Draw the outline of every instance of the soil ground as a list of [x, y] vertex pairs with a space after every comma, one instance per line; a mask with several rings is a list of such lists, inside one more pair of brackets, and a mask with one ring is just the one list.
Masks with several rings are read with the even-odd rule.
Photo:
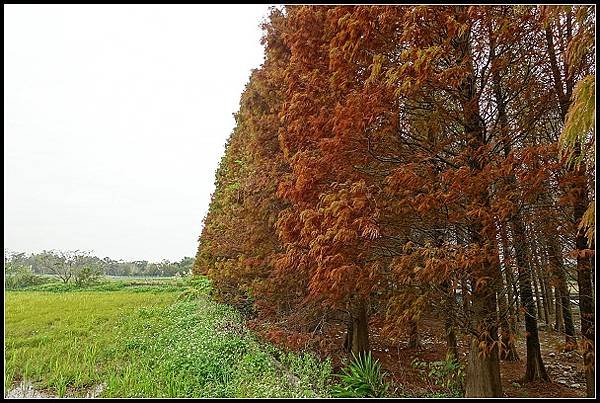
[[[376, 317], [370, 320], [370, 345], [373, 356], [380, 361], [395, 394], [407, 396], [431, 396], [436, 393], [448, 393], [447, 389], [437, 386], [433, 380], [427, 376], [427, 371], [414, 368], [411, 364], [415, 358], [428, 362], [439, 361], [445, 359], [446, 349], [443, 325], [438, 319], [432, 316], [422, 318], [419, 323], [420, 348], [408, 348], [408, 334], [401, 334], [396, 337], [384, 335]], [[515, 362], [501, 362], [501, 374], [504, 397], [563, 397], [568, 398], [585, 397], [585, 377], [582, 366], [583, 362], [581, 354], [577, 351], [562, 352], [565, 336], [542, 323], [539, 331], [543, 360], [552, 382], [522, 382], [521, 378], [525, 373], [526, 357], [525, 330], [522, 328], [517, 336], [516, 345], [520, 360]], [[346, 330], [344, 323], [338, 323], [329, 325], [318, 331], [320, 343], [316, 348], [314, 343], [308, 348], [318, 353], [323, 357], [331, 357], [335, 369], [340, 370], [347, 355], [342, 348]], [[282, 329], [273, 332], [274, 324], [255, 322], [255, 328], [261, 335], [278, 344], [286, 344], [290, 348], [289, 338], [281, 337], [282, 333], [292, 334]], [[465, 362], [469, 335], [457, 334], [460, 361]], [[308, 334], [304, 337], [292, 336], [291, 340], [307, 340]], [[574, 311], [574, 319], [578, 328], [578, 316]], [[273, 334], [279, 334], [277, 338], [269, 337]], [[271, 329], [270, 333], [259, 329]], [[297, 344], [296, 349], [303, 348]]]

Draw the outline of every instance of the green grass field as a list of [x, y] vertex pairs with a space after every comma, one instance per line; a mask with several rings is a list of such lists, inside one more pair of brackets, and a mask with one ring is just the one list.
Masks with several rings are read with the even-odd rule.
[[169, 280], [159, 284], [108, 283], [77, 291], [59, 284], [38, 286], [32, 289], [5, 292], [5, 389], [22, 381], [32, 382], [35, 388], [54, 396], [83, 396], [96, 385], [105, 385], [99, 397], [295, 397], [328, 396], [332, 367], [307, 354], [302, 356], [282, 352], [257, 340], [245, 327], [242, 317], [232, 308], [210, 301], [206, 282], [196, 282], [193, 288], [181, 280]]

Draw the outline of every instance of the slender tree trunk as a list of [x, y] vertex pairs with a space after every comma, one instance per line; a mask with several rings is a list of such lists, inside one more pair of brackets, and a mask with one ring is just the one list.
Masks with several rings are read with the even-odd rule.
[[512, 221], [515, 253], [519, 275], [519, 284], [521, 300], [525, 309], [524, 315], [525, 320], [527, 355], [527, 363], [524, 381], [534, 381], [536, 380], [549, 381], [549, 377], [544, 366], [541, 354], [536, 314], [533, 299], [531, 284], [531, 270], [527, 260], [526, 242], [525, 227], [519, 214], [514, 214]]
[[554, 315], [554, 298], [553, 289], [550, 283], [549, 276], [550, 271], [549, 269], [550, 265], [547, 250], [545, 249], [540, 241], [538, 232], [536, 235], [534, 244], [538, 253], [540, 257], [540, 271], [542, 275], [543, 287], [545, 291], [544, 298], [548, 311], [549, 322]]
[[465, 319], [467, 320], [469, 319], [471, 315], [470, 310], [470, 297], [469, 293], [468, 280], [463, 278], [460, 282], [461, 282], [461, 300]]
[[[515, 293], [515, 318], [518, 323], [521, 323], [522, 304], [522, 300], [519, 287], [518, 281], [516, 280], [515, 279], [513, 274], [511, 270], [509, 270], [509, 273], [511, 278], [511, 282], [513, 283], [516, 290]], [[517, 278], [518, 280], [518, 272], [517, 274]]]
[[520, 322], [520, 299], [519, 294], [518, 285], [514, 278], [513, 269], [511, 265], [508, 265], [505, 271], [506, 282], [508, 287], [510, 288], [508, 304], [512, 308], [514, 313], [514, 317], [517, 322]]
[[[498, 294], [498, 303], [500, 319], [500, 359], [504, 361], [518, 361], [519, 359], [515, 344], [514, 345], [515, 335], [513, 331], [514, 322], [514, 318], [512, 306], [510, 302], [513, 299], [506, 296], [512, 296], [512, 285], [506, 282], [506, 286], [502, 288]], [[503, 265], [505, 273], [509, 270], [509, 258], [507, 241], [505, 232], [501, 226], [500, 230], [501, 236], [501, 241], [503, 260]], [[498, 273], [498, 277], [502, 282], [502, 273]]]
[[547, 301], [548, 317], [548, 323], [552, 322], [551, 321], [552, 316], [554, 316], [554, 305], [555, 307], [554, 300], [554, 296], [553, 289], [550, 284], [547, 276], [544, 276], [544, 288], [546, 291], [546, 296], [545, 300]]
[[543, 317], [543, 313], [541, 301], [539, 288], [538, 285], [538, 280], [535, 271], [535, 267], [531, 267], [530, 271], [530, 275], [533, 282], [533, 289], [535, 297], [535, 302], [537, 310], [537, 316], [535, 317], [541, 318]]
[[555, 322], [554, 329], [558, 332], [565, 332], [565, 328], [563, 316], [563, 309], [561, 305], [561, 296], [559, 288], [555, 287], [555, 306], [556, 304], [555, 313]]
[[455, 331], [455, 321], [456, 299], [455, 293], [449, 281], [442, 285], [446, 292], [445, 299], [446, 304], [445, 317], [445, 329], [447, 348], [446, 359], [451, 360], [458, 360], [458, 356], [457, 341]]
[[511, 320], [514, 324], [514, 319], [508, 310], [506, 300], [506, 296], [502, 291], [499, 295], [498, 302], [500, 318], [500, 333], [501, 337], [500, 350], [500, 359], [504, 361], [518, 361], [519, 359], [515, 344], [514, 345], [515, 335], [511, 326]]
[[548, 302], [548, 295], [544, 279], [543, 266], [542, 258], [538, 249], [535, 235], [533, 232], [533, 228], [529, 227], [530, 231], [529, 231], [531, 242], [532, 252], [533, 272], [534, 278], [537, 278], [537, 283], [539, 286], [539, 294], [542, 310], [542, 312], [538, 312], [539, 317], [544, 319], [546, 326], [550, 325]]
[[[500, 325], [501, 329], [500, 332], [501, 336], [500, 351], [500, 356], [501, 360], [506, 361], [518, 361], [519, 359], [518, 353], [514, 342], [515, 340], [515, 335], [513, 331], [512, 332], [511, 320], [514, 324], [514, 319], [512, 319], [510, 315], [506, 315], [506, 317], [500, 321]], [[502, 312], [503, 307], [500, 303], [500, 311]]]
[[504, 272], [503, 280], [506, 285], [507, 294], [506, 292], [508, 311], [509, 309], [509, 316], [514, 318], [516, 313], [516, 296], [514, 291], [512, 282], [514, 281], [512, 278], [511, 268], [508, 266], [506, 266]]
[[577, 342], [575, 334], [575, 329], [572, 317], [572, 313], [569, 289], [566, 280], [566, 272], [559, 246], [555, 238], [549, 236], [547, 244], [548, 253], [552, 275], [556, 286], [555, 292], [557, 301], [557, 309], [560, 309], [560, 315], [561, 319], [559, 328], [565, 332], [565, 351], [571, 351], [577, 348]]
[[[470, 310], [470, 301], [468, 279], [464, 276], [459, 279], [461, 292], [460, 293], [464, 323], [466, 327], [470, 327], [470, 319], [471, 315]], [[458, 227], [457, 227], [455, 232], [458, 245], [463, 245], [466, 243], [464, 238], [461, 233]]]
[[544, 315], [544, 321], [549, 328], [551, 322], [550, 318], [549, 295], [548, 291], [546, 287], [546, 283], [544, 278], [540, 276], [538, 276], [538, 278], [541, 288], [542, 303]]

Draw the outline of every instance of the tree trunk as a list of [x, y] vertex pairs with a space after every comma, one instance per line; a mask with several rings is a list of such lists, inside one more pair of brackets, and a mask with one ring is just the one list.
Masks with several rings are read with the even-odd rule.
[[473, 321], [476, 326], [477, 337], [472, 337], [471, 340], [466, 371], [465, 388], [465, 397], [502, 397], [502, 392], [497, 343], [498, 339], [495, 314], [496, 306], [496, 292], [486, 287], [482, 287], [478, 290], [474, 290], [473, 307]]
[[539, 277], [540, 286], [541, 286], [542, 303], [544, 314], [544, 321], [549, 328], [550, 326], [551, 320], [550, 318], [549, 295], [548, 291], [546, 287], [546, 283], [543, 277]]
[[353, 328], [353, 321], [351, 317], [348, 321], [347, 326], [347, 330], [346, 335], [344, 341], [344, 351], [348, 353], [352, 352], [352, 348]]
[[530, 276], [533, 282], [533, 290], [535, 298], [535, 302], [537, 310], [536, 321], [537, 323], [537, 318], [541, 318], [543, 317], [543, 313], [541, 301], [539, 288], [538, 285], [538, 279], [535, 272], [535, 267], [530, 267], [530, 271], [529, 269]]
[[[480, 256], [481, 261], [470, 267], [472, 304], [472, 331], [474, 335], [471, 339], [465, 382], [465, 397], [502, 397], [502, 391], [498, 350], [498, 337], [496, 303], [496, 294], [499, 284], [498, 274], [499, 259], [496, 247], [491, 254], [485, 248], [495, 242], [495, 235], [485, 230], [481, 219], [475, 218], [469, 224], [470, 242], [485, 251], [485, 255]], [[453, 38], [452, 44], [457, 55], [457, 63], [465, 65], [467, 73], [458, 87], [463, 118], [462, 122], [469, 152], [468, 163], [470, 169], [477, 173], [483, 170], [487, 161], [481, 159], [479, 148], [486, 143], [484, 121], [480, 114], [473, 58], [469, 36], [471, 30], [467, 30]], [[481, 188], [470, 201], [481, 208], [489, 211], [490, 205], [488, 188]], [[457, 13], [457, 21], [469, 24], [469, 18], [461, 6], [455, 6]]]
[[[506, 282], [506, 286], [502, 288], [498, 294], [498, 304], [500, 319], [500, 352], [500, 359], [504, 361], [518, 361], [519, 359], [515, 344], [514, 345], [515, 335], [513, 331], [514, 319], [512, 305], [508, 302], [513, 298], [506, 298], [511, 295], [512, 285]], [[509, 270], [508, 246], [505, 231], [500, 227], [504, 271], [507, 272]], [[499, 280], [502, 281], [502, 272], [498, 273]]]
[[363, 301], [358, 302], [355, 310], [352, 314], [351, 323], [349, 327], [348, 340], [346, 344], [350, 346], [350, 351], [356, 356], [369, 352], [368, 323], [368, 319], [366, 303]]
[[520, 322], [519, 310], [520, 311], [518, 284], [515, 282], [513, 274], [512, 259], [510, 250], [510, 246], [505, 225], [500, 225], [500, 229], [499, 229], [502, 248], [504, 272], [506, 280], [506, 284], [508, 292], [508, 301], [507, 301], [511, 315], [513, 312], [517, 322]]
[[544, 276], [544, 288], [546, 292], [546, 296], [545, 300], [547, 301], [548, 317], [549, 323], [548, 321], [549, 324], [553, 315], [554, 317], [554, 305], [555, 307], [554, 301], [554, 297], [553, 290], [550, 284], [547, 276]]
[[470, 308], [470, 299], [468, 285], [468, 280], [463, 278], [460, 282], [461, 284], [461, 299], [463, 310], [465, 321], [466, 322], [468, 322], [470, 317], [471, 317]]
[[521, 307], [518, 285], [514, 278], [513, 270], [511, 266], [508, 266], [505, 273], [507, 285], [511, 288], [511, 293], [508, 295], [512, 295], [512, 299], [508, 301], [510, 307], [514, 308], [514, 314], [516, 322], [520, 322], [520, 310], [521, 312], [520, 305]]
[[[585, 254], [584, 250], [588, 249], [587, 243], [587, 239], [583, 231], [578, 231], [576, 237], [577, 267], [577, 280], [579, 292], [579, 305], [581, 320], [582, 343], [586, 378], [586, 392], [587, 397], [594, 397], [595, 391], [594, 360], [594, 338], [595, 334], [594, 325], [594, 301], [591, 277], [591, 266], [590, 257]], [[574, 220], [578, 225], [588, 204], [587, 196], [585, 192], [585, 186], [579, 185], [579, 194], [574, 207]]]
[[555, 238], [549, 236], [547, 244], [549, 260], [552, 274], [556, 287], [555, 291], [557, 302], [557, 309], [560, 309], [560, 314], [561, 320], [559, 328], [564, 330], [565, 334], [565, 351], [571, 351], [577, 348], [577, 342], [575, 334], [575, 328], [573, 323], [570, 296], [569, 289], [567, 285], [564, 265], [560, 248]]
[[447, 348], [446, 360], [458, 360], [458, 356], [457, 341], [454, 326], [455, 328], [455, 319], [456, 299], [455, 292], [448, 281], [444, 286], [446, 293], [445, 297], [447, 310], [445, 317], [445, 329]]
[[420, 347], [420, 341], [418, 331], [418, 324], [416, 320], [411, 318], [408, 322], [408, 327], [409, 339], [408, 348], [413, 349], [421, 348]]
[[558, 332], [565, 332], [565, 329], [563, 315], [563, 310], [561, 304], [561, 296], [560, 291], [556, 286], [555, 288], [555, 322], [554, 329]]
[[449, 316], [446, 320], [445, 325], [446, 337], [447, 349], [446, 358], [447, 360], [458, 361], [459, 357], [458, 355], [457, 340], [452, 320]]
[[521, 301], [525, 310], [524, 314], [525, 318], [527, 357], [526, 373], [524, 379], [526, 381], [537, 381], [535, 380], [550, 381], [544, 366], [541, 354], [536, 315], [531, 286], [531, 274], [527, 259], [525, 228], [520, 214], [515, 214], [511, 220], [513, 232], [515, 253], [519, 275], [519, 284]]
[[[588, 397], [594, 397], [595, 391], [594, 364], [594, 311], [593, 292], [591, 278], [591, 265], [589, 257], [582, 255], [582, 251], [587, 249], [587, 240], [583, 232], [577, 230], [575, 237], [575, 243], [577, 255], [577, 279], [579, 291], [579, 304], [581, 319], [582, 340], [584, 353], [584, 365], [586, 373], [586, 392]], [[559, 66], [556, 56], [551, 24], [547, 24], [545, 28], [548, 53], [554, 85], [559, 104], [561, 118], [564, 123], [572, 102], [571, 95], [573, 87], [574, 75], [564, 74], [566, 91], [563, 91], [563, 79], [559, 72]], [[569, 166], [569, 170], [576, 176], [574, 186], [573, 222], [578, 226], [588, 205], [586, 174], [584, 168]], [[573, 149], [573, 157], [577, 158], [580, 154], [580, 145], [576, 143]], [[571, 40], [571, 33], [569, 30], [566, 37], [567, 43]]]
[[[506, 304], [506, 296], [500, 293], [498, 303], [501, 317], [500, 322], [500, 332], [501, 336], [500, 351], [500, 359], [504, 361], [518, 361], [519, 357], [514, 343], [515, 335], [513, 330], [514, 322], [513, 316], [507, 311]], [[510, 325], [512, 321], [513, 326]]]
[[542, 316], [547, 327], [550, 324], [548, 302], [548, 294], [546, 288], [545, 282], [545, 278], [542, 267], [542, 261], [535, 240], [534, 234], [530, 231], [531, 238], [533, 267], [533, 272], [534, 278], [537, 278], [537, 284], [539, 287], [539, 295], [542, 309], [541, 313], [538, 306], [538, 314], [541, 320]]
[[[495, 247], [496, 254], [487, 258], [479, 265], [478, 269], [474, 269], [471, 281], [474, 285], [471, 291], [472, 299], [471, 307], [472, 317], [471, 321], [474, 334], [471, 339], [465, 378], [465, 397], [502, 397], [502, 390], [500, 372], [498, 333], [497, 299], [496, 294], [501, 283], [498, 253]], [[481, 245], [483, 232], [481, 223], [475, 223], [470, 226], [472, 242]], [[485, 273], [488, 279], [487, 284], [480, 284], [475, 280]]]
[[551, 319], [554, 314], [554, 296], [552, 287], [550, 283], [550, 279], [549, 274], [551, 272], [549, 269], [550, 265], [547, 251], [540, 242], [539, 233], [536, 233], [535, 241], [534, 244], [537, 251], [536, 253], [540, 256], [540, 261], [539, 272], [541, 273], [542, 277], [544, 293], [544, 299], [548, 312], [548, 323], [550, 324]]

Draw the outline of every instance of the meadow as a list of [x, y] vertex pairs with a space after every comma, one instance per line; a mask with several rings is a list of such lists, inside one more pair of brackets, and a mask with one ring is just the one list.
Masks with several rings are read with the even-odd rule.
[[99, 388], [99, 397], [299, 397], [330, 396], [332, 377], [331, 363], [321, 361], [311, 354], [287, 353], [258, 339], [246, 329], [243, 317], [231, 307], [210, 300], [208, 280], [201, 278], [194, 281], [178, 279], [106, 281], [93, 286], [78, 288], [57, 283], [51, 283], [16, 291], [5, 291], [5, 396], [10, 389], [25, 381], [47, 396], [63, 396], [84, 397], [95, 388]]

